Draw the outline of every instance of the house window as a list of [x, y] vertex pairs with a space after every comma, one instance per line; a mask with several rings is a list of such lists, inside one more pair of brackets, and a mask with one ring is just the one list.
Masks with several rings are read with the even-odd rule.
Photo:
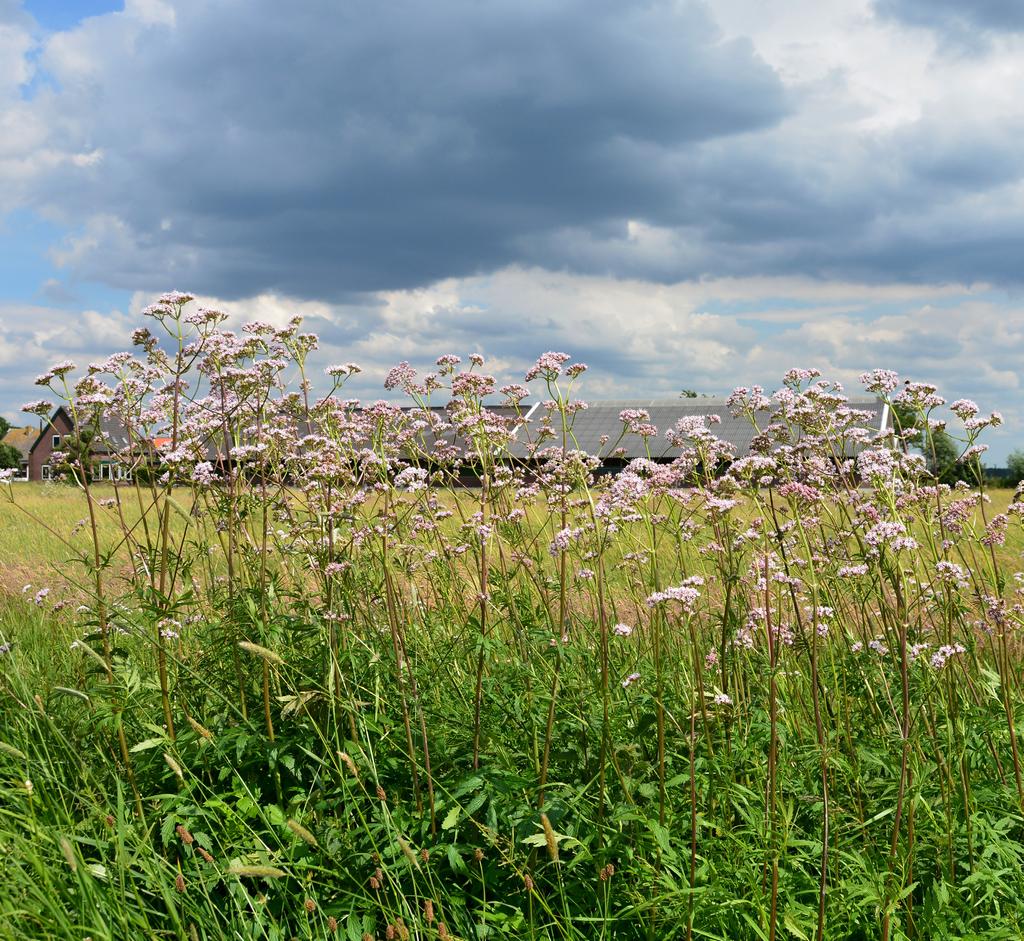
[[48, 464], [42, 466], [41, 471], [41, 475], [43, 480], [51, 480], [51, 468]]
[[61, 435], [57, 434], [52, 435], [52, 447], [55, 449], [59, 447], [61, 442]]

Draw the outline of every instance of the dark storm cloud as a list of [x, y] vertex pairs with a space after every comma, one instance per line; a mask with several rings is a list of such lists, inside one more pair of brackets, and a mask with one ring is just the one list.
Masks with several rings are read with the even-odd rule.
[[[791, 275], [858, 279], [1020, 284], [1024, 235], [1019, 119], [926, 101], [919, 118], [885, 131], [859, 128], [840, 75], [817, 88], [788, 89], [745, 39], [723, 39], [706, 4], [605, 0], [439, 0], [434, 4], [237, 1], [209, 4], [147, 0], [54, 37], [44, 51], [30, 108], [48, 130], [47, 153], [60, 153], [19, 188], [33, 194], [31, 205], [64, 222], [72, 233], [57, 255], [71, 275], [129, 289], [180, 286], [228, 299], [265, 293], [357, 303], [369, 292], [413, 287], [513, 265], [673, 282], [710, 276]], [[993, 3], [969, 6], [979, 30], [1016, 29], [1015, 9]], [[910, 0], [885, 0], [887, 15], [911, 16]], [[927, 4], [933, 14], [962, 9], [941, 1]]]
[[163, 282], [170, 270], [178, 282], [225, 296], [272, 289], [303, 297], [337, 297], [345, 292], [409, 286], [518, 261], [517, 244], [568, 225], [597, 230], [622, 218], [662, 214], [676, 179], [653, 173], [643, 149], [683, 153], [704, 142], [769, 127], [788, 113], [783, 86], [745, 40], [723, 41], [704, 7], [695, 3], [566, 0], [562, 2], [316, 3], [247, 2], [175, 5], [175, 23], [140, 26], [126, 15], [98, 18], [50, 49], [43, 60], [59, 89], [40, 98], [75, 149], [101, 150], [99, 162], [45, 178], [45, 200], [71, 223], [92, 219], [66, 258], [78, 272], [128, 287]]

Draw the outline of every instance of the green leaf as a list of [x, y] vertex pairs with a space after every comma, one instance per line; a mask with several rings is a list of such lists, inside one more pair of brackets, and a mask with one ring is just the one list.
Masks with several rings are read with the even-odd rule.
[[667, 829], [655, 820], [649, 820], [648, 825], [658, 844], [667, 857], [674, 859], [677, 855], [671, 845], [670, 835]]
[[460, 808], [457, 804], [447, 813], [442, 822], [442, 829], [447, 830], [452, 829], [458, 822], [460, 815]]
[[466, 866], [454, 844], [450, 844], [447, 850], [447, 858], [452, 868], [457, 872], [461, 874], [468, 874], [468, 869]]

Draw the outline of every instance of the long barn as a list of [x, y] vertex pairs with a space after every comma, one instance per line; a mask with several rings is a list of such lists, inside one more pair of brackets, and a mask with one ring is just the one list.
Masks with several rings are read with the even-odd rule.
[[[682, 452], [667, 440], [664, 433], [682, 419], [718, 417], [711, 431], [730, 445], [736, 457], [747, 456], [756, 431], [748, 419], [733, 416], [725, 397], [702, 397], [693, 399], [623, 399], [594, 401], [572, 415], [566, 446], [601, 458], [601, 471], [611, 472], [636, 458], [649, 458], [658, 462], [670, 462]], [[6, 436], [24, 453], [19, 480], [47, 481], [55, 474], [50, 458], [75, 431], [74, 422], [67, 408], [58, 407], [45, 426], [39, 429], [14, 429]], [[129, 444], [127, 432], [118, 422], [103, 418], [89, 449], [96, 479], [116, 481], [128, 479], [129, 473], [117, 457]], [[517, 414], [525, 414], [525, 424], [519, 428], [507, 453], [516, 462], [531, 462], [545, 412], [542, 402], [524, 403], [521, 412], [506, 405], [494, 405], [490, 410], [501, 419], [513, 420]], [[427, 432], [427, 452], [433, 446], [447, 447], [467, 454], [471, 449], [446, 420], [445, 406], [430, 407], [435, 421], [446, 426], [444, 431]], [[848, 406], [864, 414], [864, 429], [874, 433], [887, 431], [888, 409], [878, 398], [850, 398]], [[646, 436], [627, 430], [622, 419], [623, 413], [642, 413], [659, 434]], [[210, 444], [210, 460], [224, 460], [220, 449]], [[162, 438], [144, 444], [154, 454], [158, 453]], [[423, 411], [408, 407], [405, 412]], [[142, 442], [135, 442], [136, 451]]]

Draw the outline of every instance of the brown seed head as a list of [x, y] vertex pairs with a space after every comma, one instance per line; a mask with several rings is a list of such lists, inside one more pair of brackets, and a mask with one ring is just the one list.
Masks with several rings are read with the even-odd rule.
[[104, 819], [105, 824], [109, 827], [114, 827], [115, 819], [113, 815], [107, 814]]
[[376, 795], [379, 800], [385, 803], [387, 799], [385, 790], [382, 788], [380, 784], [377, 784], [376, 789]]
[[185, 892], [186, 885], [185, 880], [181, 872], [176, 875], [175, 883], [175, 887], [177, 892], [181, 894]]
[[439, 922], [438, 927], [438, 938], [442, 941], [449, 941], [450, 937], [448, 931], [444, 922]]
[[428, 863], [430, 856], [430, 852], [427, 848], [423, 848], [420, 853], [420, 857], [423, 863]]
[[428, 925], [433, 923], [435, 916], [433, 903], [431, 899], [426, 899], [423, 904], [424, 910], [424, 917]]
[[304, 906], [306, 911], [311, 914], [316, 910], [316, 904], [314, 900], [310, 898], [306, 898], [304, 902]]
[[601, 881], [607, 881], [614, 875], [615, 869], [613, 864], [609, 863], [599, 871], [599, 877]]
[[345, 765], [352, 776], [358, 781], [359, 777], [358, 769], [350, 755], [345, 752], [339, 752], [339, 757]]
[[543, 827], [548, 854], [552, 862], [558, 862], [559, 858], [559, 849], [555, 833], [549, 819], [544, 812], [540, 816]]
[[197, 851], [204, 860], [208, 863], [213, 863], [214, 859], [212, 855], [204, 848], [200, 846], [197, 846]]
[[190, 716], [186, 715], [186, 720], [193, 730], [203, 738], [209, 740], [213, 739], [213, 733]]
[[525, 887], [527, 891], [532, 893], [534, 890], [534, 882], [530, 874], [526, 873], [523, 877], [524, 888]]
[[385, 938], [389, 941], [393, 941], [396, 936], [396, 932], [394, 927], [392, 924], [388, 924], [385, 931]]
[[184, 825], [180, 824], [176, 826], [176, 833], [185, 845], [190, 845], [194, 842], [194, 838], [192, 835]]
[[484, 858], [484, 853], [480, 848], [476, 848], [473, 855], [474, 857], [474, 861], [478, 863], [482, 862]]
[[372, 890], [377, 891], [379, 890], [381, 886], [379, 880], [375, 877], [371, 876], [369, 880], [369, 886]]

